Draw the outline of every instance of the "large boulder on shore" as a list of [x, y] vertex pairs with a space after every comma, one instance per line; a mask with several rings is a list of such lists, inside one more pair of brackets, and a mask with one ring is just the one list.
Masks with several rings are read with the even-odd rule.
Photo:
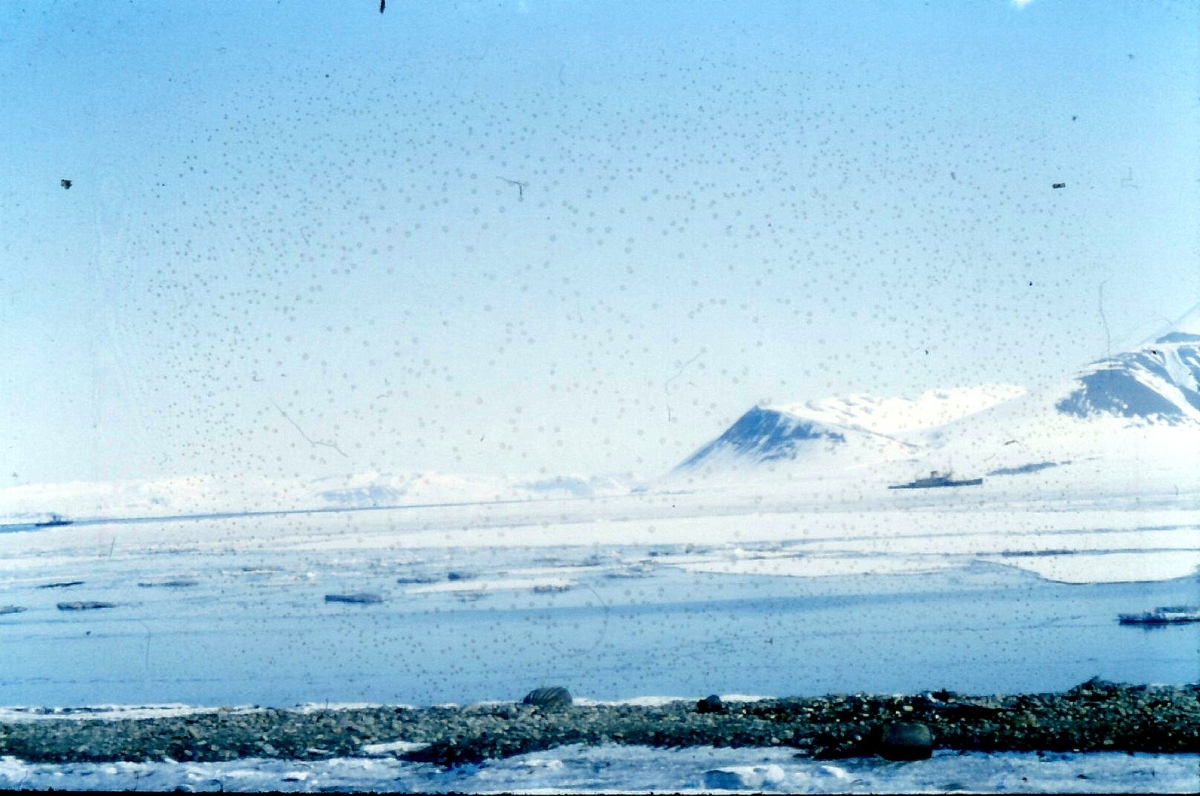
[[573, 698], [567, 689], [559, 686], [538, 688], [528, 693], [523, 700], [523, 704], [535, 706], [541, 708], [557, 708], [568, 707], [573, 704]]
[[929, 759], [932, 754], [932, 733], [927, 725], [917, 722], [896, 722], [883, 726], [877, 752], [883, 758], [894, 761], [907, 761]]

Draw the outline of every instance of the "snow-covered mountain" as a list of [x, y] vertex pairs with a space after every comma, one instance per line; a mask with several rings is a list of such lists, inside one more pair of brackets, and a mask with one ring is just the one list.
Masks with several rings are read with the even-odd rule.
[[1200, 394], [1196, 389], [1200, 369], [1200, 335], [1174, 333], [1134, 349], [1092, 363], [1058, 384], [934, 429], [929, 435], [930, 462], [972, 468], [972, 475], [1027, 476], [1040, 472], [1041, 481], [1086, 483], [1099, 487], [1149, 488], [1150, 482], [1194, 488], [1200, 481]]
[[899, 460], [910, 460], [920, 455], [927, 445], [921, 433], [1024, 394], [1024, 389], [1011, 385], [987, 385], [979, 387], [929, 391], [914, 399], [874, 397], [862, 394], [787, 405], [754, 407], [735, 422], [726, 432], [701, 448], [677, 467], [677, 472], [712, 474], [730, 470], [771, 468], [802, 469], [828, 473]]
[[990, 384], [981, 386], [927, 391], [915, 399], [897, 398], [883, 398], [859, 394], [841, 398], [830, 398], [776, 407], [779, 411], [828, 423], [860, 429], [880, 434], [898, 434], [936, 427], [1023, 395], [1026, 389], [1014, 385]]
[[[1080, 485], [1129, 491], [1151, 482], [1167, 488], [1200, 480], [1200, 335], [1175, 331], [1136, 349], [1096, 361], [1049, 389], [1030, 392], [1010, 384], [933, 390], [911, 399], [861, 395], [751, 408], [719, 436], [703, 446], [652, 487], [659, 489], [687, 488], [695, 480], [751, 484], [773, 479], [792, 487], [805, 483], [827, 486], [839, 478], [856, 490], [871, 490], [928, 474], [929, 470], [952, 471], [962, 477], [987, 477], [989, 485], [1012, 483], [1078, 491]], [[40, 522], [56, 512], [70, 518], [142, 517], [222, 512], [298, 510], [622, 495], [640, 486], [631, 476], [501, 476], [369, 472], [309, 481], [207, 475], [155, 480], [37, 484], [0, 489], [0, 523]]]
[[1105, 414], [1173, 425], [1200, 422], [1200, 335], [1172, 333], [1136, 350], [1098, 361], [1074, 378], [1071, 391], [1054, 405], [1059, 412], [1085, 418]]
[[683, 472], [714, 473], [802, 463], [815, 470], [853, 468], [912, 455], [917, 449], [909, 443], [858, 425], [828, 423], [784, 409], [768, 407], [754, 407], [740, 418], [723, 434], [697, 451], [676, 469]]
[[858, 482], [915, 477], [933, 470], [952, 470], [964, 476], [1030, 476], [1056, 469], [1055, 479], [1071, 468], [1083, 479], [1118, 481], [1156, 470], [1171, 474], [1200, 469], [1200, 369], [1200, 335], [1175, 332], [1131, 351], [1098, 360], [1051, 388], [1032, 392], [1008, 384], [930, 391], [914, 399], [882, 398], [860, 395], [787, 405], [754, 407], [717, 438], [700, 448], [673, 471], [670, 479], [784, 477], [793, 482], [856, 473]]

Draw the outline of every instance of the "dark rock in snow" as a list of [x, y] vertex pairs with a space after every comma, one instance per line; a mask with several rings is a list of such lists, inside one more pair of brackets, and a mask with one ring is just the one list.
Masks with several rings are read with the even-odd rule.
[[1063, 462], [1042, 461], [1044, 462], [1030, 463], [1012, 467], [1003, 467], [987, 472], [986, 475], [991, 476], [998, 476], [1015, 475], [1032, 473], [1058, 466], [1061, 464], [1071, 464], [1070, 459]]
[[374, 604], [378, 604], [383, 602], [382, 596], [377, 594], [365, 593], [341, 594], [326, 594], [324, 600], [328, 603]]
[[95, 610], [115, 607], [114, 603], [98, 601], [75, 601], [71, 602], [61, 602], [57, 603], [57, 609], [61, 611], [80, 611]]
[[878, 754], [888, 760], [897, 761], [921, 760], [930, 758], [932, 754], [932, 737], [929, 727], [919, 722], [896, 722], [883, 726], [878, 748]]
[[725, 707], [719, 695], [714, 694], [706, 697], [698, 701], [696, 708], [699, 713], [705, 714], [720, 713], [724, 712]]
[[437, 582], [439, 579], [431, 575], [416, 575], [412, 576], [405, 576], [397, 578], [397, 583], [402, 585], [421, 584], [427, 584]]
[[75, 586], [81, 585], [85, 582], [80, 580], [59, 582], [40, 585], [36, 588], [43, 589], [50, 589], [74, 587]]
[[555, 708], [568, 707], [573, 704], [573, 698], [565, 687], [540, 687], [528, 693], [523, 700], [523, 704], [544, 708]]
[[447, 573], [447, 581], [454, 581], [469, 580], [475, 578], [474, 574], [460, 571], [452, 571]]
[[5, 606], [0, 606], [0, 616], [14, 614], [26, 611], [27, 609], [22, 606], [7, 605]]

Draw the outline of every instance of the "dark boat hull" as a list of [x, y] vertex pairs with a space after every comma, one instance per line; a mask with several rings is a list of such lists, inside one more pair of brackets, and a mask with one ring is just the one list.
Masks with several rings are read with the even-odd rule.
[[1200, 609], [1184, 606], [1186, 607], [1167, 607], [1156, 609], [1155, 611], [1138, 614], [1120, 614], [1118, 618], [1120, 624], [1129, 625], [1138, 625], [1159, 626], [1200, 622]]

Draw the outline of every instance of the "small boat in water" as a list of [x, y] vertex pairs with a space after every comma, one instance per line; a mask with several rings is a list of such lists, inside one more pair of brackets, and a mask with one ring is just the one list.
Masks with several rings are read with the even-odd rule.
[[1165, 606], [1156, 608], [1152, 611], [1139, 614], [1119, 614], [1119, 624], [1156, 625], [1181, 624], [1195, 622], [1200, 622], [1200, 608], [1189, 606]]
[[950, 472], [942, 473], [935, 470], [927, 477], [917, 479], [909, 483], [897, 485], [890, 485], [888, 489], [912, 489], [969, 486], [980, 485], [984, 482], [982, 478], [954, 480]]
[[72, 525], [74, 521], [63, 518], [60, 514], [55, 513], [51, 513], [49, 520], [36, 523], [34, 527], [41, 528], [65, 526]]

